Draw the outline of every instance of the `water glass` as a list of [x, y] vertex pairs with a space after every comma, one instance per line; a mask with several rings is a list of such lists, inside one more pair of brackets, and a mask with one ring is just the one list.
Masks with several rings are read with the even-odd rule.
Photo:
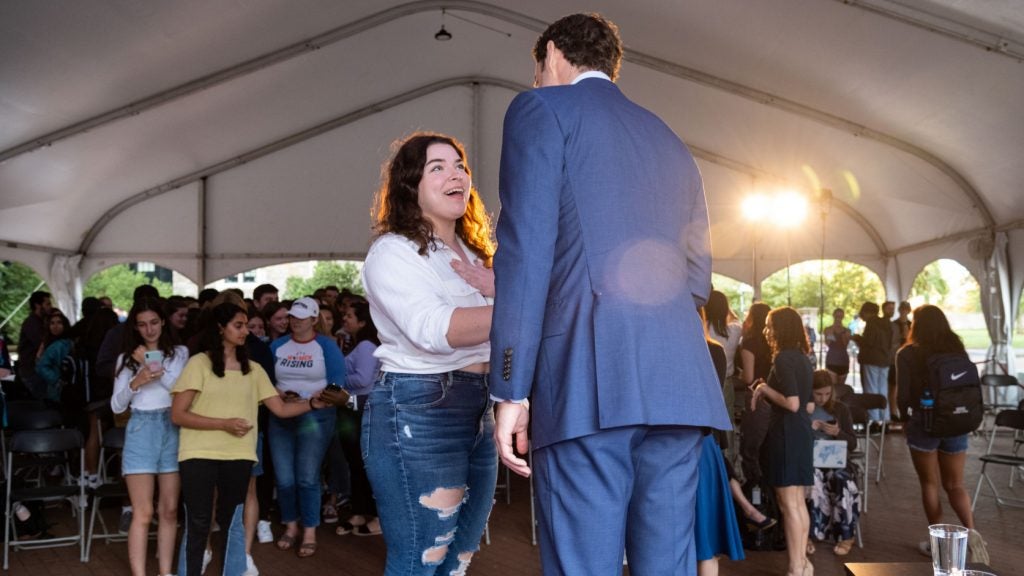
[[966, 563], [968, 536], [969, 530], [962, 526], [947, 524], [938, 524], [929, 526], [929, 531], [933, 568], [933, 575], [938, 576], [949, 576], [962, 573]]

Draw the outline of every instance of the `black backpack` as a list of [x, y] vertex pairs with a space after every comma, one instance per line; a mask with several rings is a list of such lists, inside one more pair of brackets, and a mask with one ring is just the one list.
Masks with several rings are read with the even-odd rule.
[[983, 420], [984, 412], [980, 379], [976, 365], [964, 354], [935, 354], [927, 359], [928, 379], [927, 386], [931, 389], [934, 400], [934, 405], [931, 428], [927, 430], [929, 435], [942, 438], [957, 436], [975, 431]]

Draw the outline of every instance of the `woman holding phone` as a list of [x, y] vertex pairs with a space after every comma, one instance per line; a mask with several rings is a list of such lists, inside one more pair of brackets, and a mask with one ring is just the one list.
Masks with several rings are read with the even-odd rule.
[[[268, 435], [275, 474], [281, 520], [287, 531], [276, 541], [279, 550], [290, 550], [297, 545], [299, 558], [311, 557], [317, 550], [316, 527], [321, 523], [321, 496], [320, 481], [322, 462], [335, 430], [336, 410], [332, 407], [288, 418], [271, 415]], [[284, 394], [287, 402], [307, 402], [318, 395], [330, 384], [344, 385], [346, 378], [345, 359], [333, 338], [316, 332], [315, 325], [320, 317], [319, 305], [313, 298], [305, 297], [295, 301], [288, 312], [290, 334], [274, 341], [270, 346], [274, 359], [278, 391]], [[300, 520], [303, 530], [300, 543], [299, 524]]]
[[166, 324], [164, 308], [157, 299], [145, 298], [135, 303], [128, 315], [122, 352], [117, 359], [111, 409], [119, 415], [131, 407], [131, 416], [127, 425], [122, 460], [122, 474], [126, 483], [133, 510], [132, 520], [128, 535], [129, 564], [133, 576], [146, 575], [148, 533], [153, 514], [154, 488], [159, 484], [158, 531], [157, 539], [159, 575], [171, 574], [177, 528], [177, 515], [180, 486], [178, 462], [178, 447], [179, 433], [170, 416], [171, 399], [170, 392], [188, 359], [187, 347], [174, 345], [171, 331]]
[[[860, 470], [849, 457], [845, 468], [814, 468], [814, 482], [809, 501], [811, 528], [811, 537], [820, 541], [836, 541], [833, 551], [836, 555], [845, 556], [852, 550], [855, 538], [861, 499], [855, 479]], [[833, 373], [829, 370], [816, 370], [813, 375], [813, 409], [811, 413], [811, 426], [815, 439], [847, 441], [847, 451], [856, 450], [857, 443], [849, 408], [842, 402], [836, 399], [833, 384]], [[808, 550], [813, 552], [813, 545], [809, 540]]]

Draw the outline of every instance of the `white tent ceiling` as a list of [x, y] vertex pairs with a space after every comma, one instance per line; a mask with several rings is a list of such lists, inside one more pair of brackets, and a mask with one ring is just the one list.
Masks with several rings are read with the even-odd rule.
[[[983, 269], [975, 238], [1007, 235], [1015, 295], [1024, 281], [1024, 114], [1024, 3], [1014, 0], [776, 0], [771, 2], [672, 0], [523, 0], [512, 5], [473, 1], [197, 0], [137, 2], [121, 0], [10, 0], [0, 3], [0, 258], [21, 260], [52, 280], [54, 258], [80, 256], [81, 276], [123, 261], [155, 261], [202, 283], [244, 270], [290, 260], [362, 257], [368, 244], [370, 201], [391, 141], [416, 129], [449, 132], [467, 143], [476, 182], [490, 208], [497, 213], [497, 169], [503, 113], [510, 99], [533, 80], [529, 48], [546, 23], [573, 11], [600, 11], [620, 25], [628, 53], [619, 84], [629, 96], [660, 114], [693, 149], [704, 177], [711, 213], [715, 271], [752, 283], [755, 242], [758, 280], [785, 265], [788, 247], [792, 262], [821, 257], [819, 206], [787, 243], [768, 213], [759, 225], [741, 220], [740, 202], [753, 191], [792, 186], [815, 200], [823, 188], [832, 192], [824, 249], [827, 256], [861, 262], [882, 275], [892, 297], [904, 296], [920, 267], [940, 256], [958, 259], [977, 274]], [[451, 42], [435, 41], [444, 8]]]

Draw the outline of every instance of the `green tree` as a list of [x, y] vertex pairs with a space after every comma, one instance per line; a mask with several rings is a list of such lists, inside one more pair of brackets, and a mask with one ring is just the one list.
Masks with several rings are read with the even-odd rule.
[[[849, 317], [858, 310], [863, 302], [870, 301], [881, 303], [884, 299], [884, 289], [878, 277], [864, 266], [846, 261], [826, 260], [824, 264], [823, 286], [824, 302], [824, 314], [826, 319], [834, 308], [843, 308]], [[816, 308], [820, 307], [821, 289], [819, 282], [822, 269], [820, 261], [813, 261], [794, 266], [791, 275], [792, 303], [794, 308]], [[787, 304], [786, 272], [784, 268], [762, 281], [762, 300], [773, 307], [783, 306]]]
[[[3, 262], [0, 266], [0, 323], [4, 323], [3, 333], [11, 337], [8, 341], [12, 346], [15, 342], [21, 326], [30, 311], [27, 301], [28, 296], [35, 290], [50, 291], [45, 283], [39, 286], [42, 280], [38, 274], [28, 266], [17, 262]], [[27, 300], [21, 308], [15, 309], [23, 300]]]
[[83, 296], [91, 296], [98, 297], [105, 296], [111, 299], [115, 307], [125, 310], [131, 309], [133, 301], [133, 293], [136, 287], [143, 284], [150, 284], [157, 288], [158, 292], [165, 297], [170, 296], [173, 291], [171, 284], [155, 279], [149, 278], [146, 274], [131, 270], [127, 264], [119, 264], [96, 273], [88, 280], [83, 288]]
[[353, 262], [320, 261], [315, 266], [313, 275], [308, 278], [293, 276], [287, 278], [284, 299], [295, 299], [312, 294], [318, 289], [330, 285], [336, 286], [341, 290], [346, 288], [357, 294], [363, 294], [363, 290], [358, 266]]
[[932, 304], [942, 307], [945, 299], [949, 292], [949, 286], [944, 278], [938, 261], [934, 261], [926, 266], [922, 271], [915, 279], [910, 294], [910, 298], [923, 298], [925, 303]]

